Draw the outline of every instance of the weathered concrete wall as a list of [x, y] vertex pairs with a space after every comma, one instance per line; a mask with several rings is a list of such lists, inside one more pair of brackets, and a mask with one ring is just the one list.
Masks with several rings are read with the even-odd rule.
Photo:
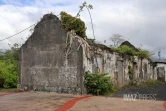
[[84, 55], [84, 63], [85, 71], [89, 71], [93, 73], [99, 72], [100, 73], [108, 73], [111, 77], [111, 78], [114, 83], [114, 85], [120, 86], [120, 87], [125, 85], [129, 83], [131, 81], [129, 75], [129, 67], [131, 67], [133, 71], [132, 72], [133, 80], [138, 83], [148, 81], [146, 80], [152, 79], [156, 80], [157, 79], [156, 68], [153, 68], [150, 61], [147, 59], [143, 59], [143, 60], [136, 58], [138, 57], [131, 58], [131, 57], [126, 55], [122, 55], [116, 52], [113, 52], [109, 50], [103, 49], [99, 47], [95, 47], [91, 46], [90, 48], [91, 52], [92, 53], [90, 58], [86, 57], [86, 55]]
[[157, 79], [159, 80], [166, 81], [166, 64], [164, 63], [157, 63]]
[[36, 26], [34, 30], [34, 32], [31, 36], [21, 48], [20, 50], [19, 63], [19, 83], [21, 88], [26, 88], [31, 90], [46, 91], [51, 91], [63, 93], [84, 93], [83, 79], [84, 75], [83, 64], [83, 51], [81, 46], [78, 51], [77, 48], [79, 45], [78, 38], [73, 38], [72, 40], [72, 44], [70, 44], [71, 39], [69, 36], [67, 39], [67, 32], [61, 27], [59, 19], [56, 16], [52, 15], [45, 15], [41, 21]]

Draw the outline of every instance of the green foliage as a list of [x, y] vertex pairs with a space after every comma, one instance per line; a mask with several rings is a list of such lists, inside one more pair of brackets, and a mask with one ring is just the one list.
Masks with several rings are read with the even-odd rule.
[[140, 49], [138, 50], [140, 51], [136, 51], [132, 48], [126, 45], [123, 45], [117, 48], [112, 48], [113, 50], [118, 52], [122, 54], [125, 54], [131, 56], [138, 56], [138, 58], [142, 59], [146, 58], [149, 59], [150, 58], [152, 54], [151, 55], [148, 51]]
[[65, 30], [69, 31], [74, 30], [76, 34], [84, 38], [87, 37], [86, 34], [86, 29], [85, 24], [81, 19], [74, 17], [73, 17], [65, 12], [62, 11], [60, 14], [61, 18], [60, 16], [62, 25], [65, 29]]
[[128, 55], [133, 56], [135, 55], [135, 51], [131, 48], [125, 45], [121, 46], [117, 48], [114, 48], [114, 50], [119, 52], [119, 53]]
[[[60, 14], [60, 18], [62, 25], [65, 29], [65, 30], [69, 31], [74, 30], [76, 34], [84, 38], [87, 38], [86, 33], [86, 27], [84, 22], [79, 18], [76, 18], [81, 16], [80, 15], [81, 11], [82, 12], [84, 7], [86, 7], [90, 15], [89, 9], [93, 9], [93, 6], [89, 4], [85, 3], [87, 2], [82, 2], [84, 3], [80, 6], [80, 9], [77, 14], [76, 17], [73, 17], [69, 14], [66, 14], [68, 13], [62, 11]], [[90, 16], [91, 18], [91, 15]]]
[[15, 88], [17, 86], [18, 70], [18, 50], [14, 47], [12, 47], [11, 50], [6, 51], [4, 54], [0, 54], [0, 87], [9, 88]]
[[136, 54], [140, 59], [149, 58], [150, 58], [152, 54], [151, 55], [148, 51], [144, 50], [141, 50], [140, 48], [139, 52], [136, 52]]
[[88, 72], [85, 74], [85, 79], [84, 83], [87, 89], [87, 91], [89, 94], [102, 95], [107, 93], [111, 91], [112, 91], [113, 87], [113, 83], [112, 85], [110, 78], [107, 74], [102, 74], [98, 73], [92, 74]]

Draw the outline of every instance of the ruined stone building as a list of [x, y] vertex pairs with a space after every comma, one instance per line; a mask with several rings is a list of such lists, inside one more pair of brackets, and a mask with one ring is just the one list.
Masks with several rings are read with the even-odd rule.
[[136, 57], [131, 61], [129, 56], [123, 56], [120, 54], [111, 50], [111, 49], [105, 46], [100, 44], [96, 44], [90, 45], [82, 38], [78, 36], [73, 32], [66, 32], [61, 25], [59, 18], [51, 14], [46, 14], [42, 19], [35, 27], [33, 33], [26, 42], [26, 43], [22, 45], [19, 55], [19, 87], [24, 89], [25, 87], [29, 90], [48, 91], [68, 93], [85, 93], [84, 80], [84, 75], [87, 70], [93, 73], [99, 72], [102, 73], [108, 73], [115, 85], [122, 86], [130, 82], [128, 71], [130, 65], [133, 69], [134, 73], [134, 80], [139, 82], [146, 81], [150, 79], [157, 79], [156, 69], [151, 63], [148, 59], [141, 60]]
[[157, 80], [166, 81], [166, 62], [162, 61], [156, 61], [155, 64], [156, 62], [157, 75]]

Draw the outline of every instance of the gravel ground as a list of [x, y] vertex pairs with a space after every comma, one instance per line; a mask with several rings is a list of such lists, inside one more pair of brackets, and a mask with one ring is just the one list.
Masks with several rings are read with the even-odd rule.
[[67, 101], [77, 97], [81, 97], [79, 95], [65, 94], [50, 93], [44, 92], [23, 92], [25, 93], [12, 94], [0, 97], [0, 111], [53, 111], [63, 105], [64, 105], [65, 101], [66, 103]]

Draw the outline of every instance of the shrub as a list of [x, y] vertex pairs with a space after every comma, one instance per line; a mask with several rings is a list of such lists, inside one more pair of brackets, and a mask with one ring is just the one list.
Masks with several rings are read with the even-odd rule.
[[113, 83], [112, 85], [110, 78], [107, 74], [102, 74], [98, 73], [92, 74], [88, 72], [86, 72], [85, 77], [84, 83], [87, 89], [87, 92], [90, 94], [98, 95], [102, 95], [107, 93], [111, 91], [112, 91], [113, 87]]

